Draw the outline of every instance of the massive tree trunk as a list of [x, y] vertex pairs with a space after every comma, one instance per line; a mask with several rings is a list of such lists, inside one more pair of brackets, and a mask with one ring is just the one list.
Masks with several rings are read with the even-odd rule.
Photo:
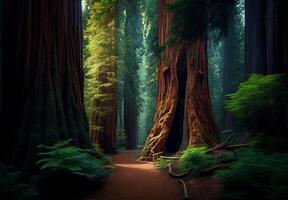
[[[148, 137], [144, 148], [141, 153], [142, 159], [151, 159], [154, 153], [164, 152], [169, 153], [175, 153], [179, 150], [184, 148], [188, 145], [205, 145], [212, 146], [216, 144], [218, 140], [217, 134], [217, 130], [211, 107], [208, 84], [207, 41], [198, 40], [191, 44], [185, 43], [175, 46], [166, 46], [162, 54], [159, 62], [158, 75], [158, 88], [156, 112], [154, 118], [154, 125]], [[172, 17], [172, 13], [165, 9], [165, 4], [174, 2], [172, 0], [158, 0], [159, 29], [159, 45], [163, 47], [171, 35], [170, 28]]]
[[87, 121], [84, 109], [83, 96], [82, 42], [81, 0], [70, 0], [13, 0], [15, 1], [5, 0], [4, 16], [5, 30], [4, 29], [3, 84], [3, 109], [1, 113], [1, 133], [6, 135], [0, 140], [7, 146], [2, 146], [6, 153], [11, 152], [6, 156], [15, 164], [21, 166], [25, 169], [30, 169], [35, 162], [37, 151], [37, 145], [42, 144], [51, 145], [60, 140], [64, 140], [72, 138], [77, 145], [85, 148], [90, 146]]

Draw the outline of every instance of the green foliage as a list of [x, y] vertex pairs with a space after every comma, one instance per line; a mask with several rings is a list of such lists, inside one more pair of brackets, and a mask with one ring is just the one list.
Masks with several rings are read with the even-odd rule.
[[[61, 141], [51, 147], [45, 146], [43, 145], [40, 147], [46, 151], [38, 155], [42, 158], [36, 163], [41, 166], [40, 169], [45, 172], [64, 172], [68, 173], [72, 175], [76, 175], [92, 180], [92, 181], [108, 175], [108, 171], [101, 166], [107, 162], [106, 158], [105, 160], [101, 159], [103, 157], [100, 152], [94, 151], [96, 156], [100, 156], [98, 159], [90, 154], [85, 152], [77, 147], [70, 145], [70, 141]], [[88, 152], [93, 152], [93, 149]]]
[[274, 109], [276, 110], [281, 109], [288, 97], [287, 89], [285, 89], [287, 82], [287, 77], [283, 75], [275, 74], [277, 75], [268, 75], [252, 74], [247, 81], [241, 83], [239, 88], [237, 92], [228, 95], [229, 98], [226, 103], [226, 109], [233, 113], [237, 116], [241, 118], [249, 118], [257, 113], [261, 112], [267, 109]]
[[34, 200], [38, 199], [38, 194], [35, 188], [32, 183], [25, 181], [21, 176], [21, 172], [17, 170], [13, 167], [8, 166], [0, 163], [0, 175], [1, 173], [0, 180], [0, 199], [7, 200]]
[[119, 130], [117, 136], [117, 149], [124, 149], [125, 147], [127, 137], [124, 130], [122, 129], [123, 130]]
[[240, 154], [240, 160], [236, 163], [229, 169], [220, 171], [217, 173], [217, 177], [219, 177], [223, 185], [224, 189], [224, 199], [235, 200], [250, 200], [261, 199], [265, 200], [280, 199], [288, 199], [288, 158], [287, 154], [280, 153], [270, 154], [265, 154], [256, 149], [254, 150], [248, 150]]
[[169, 159], [167, 159], [159, 158], [155, 164], [155, 167], [158, 169], [164, 169], [168, 167], [168, 165], [172, 163], [173, 161]]
[[231, 9], [235, 2], [234, 0], [222, 0], [224, 1], [212, 0], [207, 1], [199, 0], [177, 0], [173, 3], [167, 5], [167, 8], [173, 12], [172, 27], [171, 25], [172, 32], [175, 38], [172, 38], [176, 41], [186, 41], [205, 40], [207, 36], [208, 27], [218, 30], [221, 35], [226, 32], [228, 24], [228, 19], [229, 13]]
[[185, 40], [191, 41], [199, 39], [204, 39], [207, 29], [207, 17], [206, 12], [207, 14], [207, 9], [206, 2], [202, 0], [177, 0], [173, 3], [167, 5], [167, 8], [172, 11], [174, 15], [171, 28], [173, 33], [180, 41]]
[[90, 125], [90, 129], [100, 131], [104, 128], [97, 124], [91, 124], [93, 113], [98, 118], [104, 116], [111, 111], [111, 107], [103, 106], [98, 106], [114, 97], [114, 90], [112, 89], [116, 83], [116, 62], [117, 64], [116, 47], [116, 0], [91, 0], [89, 8], [90, 8], [89, 12], [85, 11], [85, 16], [86, 20], [84, 24], [85, 28], [84, 35], [84, 49], [85, 55], [84, 59], [85, 75], [85, 106]]
[[206, 147], [189, 147], [183, 152], [183, 156], [182, 154], [179, 161], [179, 167], [180, 167], [186, 170], [197, 171], [199, 170], [210, 166], [216, 164], [217, 160], [213, 155], [204, 154], [207, 149]]
[[140, 86], [139, 91], [139, 95], [142, 100], [140, 105], [139, 120], [139, 143], [143, 145], [145, 142], [147, 135], [151, 129], [152, 124], [153, 126], [153, 121], [155, 109], [157, 88], [157, 71], [158, 61], [157, 57], [159, 52], [158, 37], [158, 32], [157, 9], [157, 0], [143, 0], [142, 10], [143, 32], [143, 50], [142, 61], [140, 67], [138, 71], [139, 77], [139, 84]]
[[208, 62], [209, 88], [211, 96], [211, 101], [214, 114], [217, 125], [217, 126], [220, 130], [222, 129], [223, 119], [223, 106], [224, 108], [223, 101], [223, 62], [222, 58], [224, 57], [223, 54], [223, 42], [221, 41], [215, 40], [214, 32], [210, 32], [209, 37], [210, 44], [208, 47]]

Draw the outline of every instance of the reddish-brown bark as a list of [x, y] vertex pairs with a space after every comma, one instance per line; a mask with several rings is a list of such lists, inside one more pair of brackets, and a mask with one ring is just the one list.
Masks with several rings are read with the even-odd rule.
[[[175, 46], [166, 46], [162, 53], [158, 68], [158, 90], [156, 112], [154, 118], [154, 125], [147, 139], [145, 146], [141, 153], [142, 159], [151, 159], [154, 153], [166, 151], [166, 145], [174, 120], [179, 120], [174, 118], [179, 98], [179, 80], [177, 68], [182, 53], [185, 52], [187, 67], [187, 77], [185, 97], [185, 102], [183, 126], [183, 133], [177, 132], [178, 136], [182, 138], [181, 150], [188, 145], [205, 145], [212, 146], [216, 144], [218, 140], [217, 135], [217, 129], [212, 112], [209, 93], [208, 82], [208, 73], [207, 48], [206, 41], [198, 40], [192, 43], [183, 42]], [[165, 9], [165, 4], [174, 2], [172, 0], [158, 0], [159, 31], [159, 45], [164, 46], [166, 41], [171, 37], [170, 27], [172, 19], [172, 13]]]
[[3, 109], [1, 113], [1, 132], [7, 136], [2, 141], [7, 145], [3, 147], [10, 161], [12, 157], [13, 163], [23, 166], [28, 169], [35, 163], [36, 155], [38, 151], [37, 145], [42, 144], [51, 145], [60, 140], [73, 139], [76, 144], [81, 147], [90, 147], [88, 131], [88, 125], [84, 109], [83, 94], [82, 42], [81, 0], [70, 0], [13, 0], [15, 1], [5, 0], [4, 19], [5, 30], [3, 34], [4, 42], [3, 47], [4, 51], [3, 70]]

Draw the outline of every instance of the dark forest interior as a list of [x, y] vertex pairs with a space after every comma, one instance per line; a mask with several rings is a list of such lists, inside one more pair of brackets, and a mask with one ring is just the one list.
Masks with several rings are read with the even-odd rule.
[[72, 0], [0, 0], [0, 200], [7, 200], [159, 200], [174, 200], [187, 199], [210, 200], [288, 200], [288, 19], [288, 0]]
[[179, 150], [184, 132], [187, 128], [183, 126], [185, 126], [184, 122], [185, 104], [185, 100], [186, 96], [185, 95], [186, 91], [187, 71], [186, 52], [184, 48], [180, 51], [179, 59], [178, 57], [177, 63], [178, 93], [177, 97], [178, 95], [176, 110], [174, 115], [173, 120], [172, 126], [166, 143], [166, 153], [170, 153], [174, 154], [175, 153]]

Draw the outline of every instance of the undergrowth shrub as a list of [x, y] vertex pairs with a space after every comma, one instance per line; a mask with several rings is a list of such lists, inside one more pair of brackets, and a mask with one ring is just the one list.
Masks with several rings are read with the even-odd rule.
[[168, 165], [172, 163], [173, 161], [171, 159], [167, 159], [159, 158], [155, 164], [155, 167], [158, 169], [164, 169], [168, 167]]
[[288, 99], [287, 84], [287, 76], [279, 74], [269, 75], [252, 74], [247, 81], [241, 83], [238, 90], [234, 93], [228, 95], [229, 98], [226, 103], [226, 109], [240, 118], [244, 118], [248, 119], [252, 116], [268, 109], [272, 109], [275, 111], [283, 109], [283, 105], [285, 105]]
[[127, 138], [126, 134], [124, 130], [125, 129], [122, 129], [118, 131], [117, 138], [118, 136], [117, 141], [117, 149], [121, 150], [125, 149], [125, 146]]
[[215, 156], [207, 154], [205, 154], [205, 151], [208, 149], [205, 147], [188, 147], [183, 153], [180, 158], [179, 163], [179, 167], [186, 170], [196, 171], [216, 164], [217, 162], [217, 160]]
[[265, 200], [288, 199], [288, 159], [287, 154], [279, 153], [265, 154], [257, 149], [244, 151], [240, 155], [240, 160], [234, 164], [228, 169], [220, 171], [215, 175], [220, 178], [223, 185], [224, 199], [235, 200], [255, 200], [260, 199]]
[[16, 169], [16, 168], [2, 164], [0, 162], [0, 199], [5, 200], [34, 200], [38, 199], [38, 194], [35, 186], [29, 179], [28, 181], [22, 177], [21, 172]]
[[92, 149], [84, 149], [84, 150], [70, 144], [70, 140], [67, 141], [62, 141], [57, 143], [52, 147], [41, 145], [43, 146], [38, 147], [44, 150], [39, 155], [40, 160], [36, 163], [40, 166], [41, 172], [39, 185], [40, 193], [44, 199], [50, 199], [62, 197], [65, 198], [79, 196], [91, 190], [99, 184], [102, 177], [109, 175], [109, 171], [102, 166], [112, 163], [96, 146]]

